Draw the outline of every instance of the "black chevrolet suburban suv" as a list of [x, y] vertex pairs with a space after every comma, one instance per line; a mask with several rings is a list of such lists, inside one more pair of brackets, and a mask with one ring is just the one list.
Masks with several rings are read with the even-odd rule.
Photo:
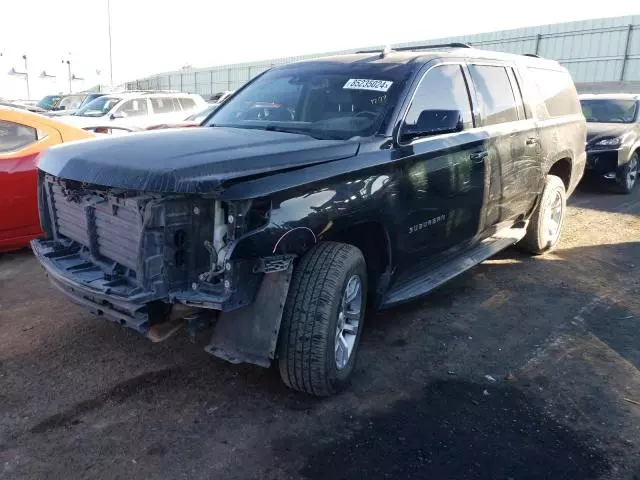
[[46, 239], [33, 241], [32, 247], [55, 288], [96, 315], [131, 328], [158, 342], [185, 324], [190, 334], [210, 324], [214, 332], [205, 350], [228, 361], [269, 366], [275, 359], [287, 386], [315, 395], [329, 395], [343, 387], [353, 372], [366, 308], [388, 308], [421, 296], [513, 243], [537, 255], [557, 246], [568, 199], [584, 171], [586, 125], [571, 77], [558, 63], [538, 58], [482, 51], [459, 44], [364, 52], [296, 63], [271, 69], [248, 82], [198, 127], [141, 133], [62, 145], [46, 152], [39, 161], [39, 208]]

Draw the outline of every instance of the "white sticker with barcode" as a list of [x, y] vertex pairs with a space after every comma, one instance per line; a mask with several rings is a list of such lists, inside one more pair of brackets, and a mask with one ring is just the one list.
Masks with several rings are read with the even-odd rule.
[[369, 90], [383, 92], [387, 92], [394, 82], [390, 81], [367, 79], [349, 79], [345, 84], [343, 88], [346, 89], [365, 90]]

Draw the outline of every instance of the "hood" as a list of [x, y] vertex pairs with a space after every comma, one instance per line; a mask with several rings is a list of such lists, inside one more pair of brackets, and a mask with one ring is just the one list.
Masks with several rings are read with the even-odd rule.
[[618, 137], [630, 131], [634, 128], [634, 124], [606, 123], [587, 123], [587, 143], [591, 143], [599, 140], [603, 138]]
[[85, 127], [102, 126], [109, 124], [111, 121], [109, 117], [105, 115], [97, 117], [91, 117], [79, 116], [69, 113], [65, 113], [61, 115], [56, 115], [59, 116], [58, 120], [71, 125], [81, 128]]
[[59, 177], [88, 183], [126, 189], [170, 193], [210, 193], [217, 189], [224, 181], [242, 177], [259, 175], [346, 158], [356, 155], [360, 144], [355, 140], [319, 140], [305, 135], [259, 130], [216, 127], [159, 130], [62, 144], [46, 150], [40, 158], [39, 169]]
[[54, 117], [59, 117], [71, 115], [72, 115], [79, 110], [77, 109], [70, 109], [66, 110], [67, 109], [63, 110], [47, 111], [45, 115], [47, 116]]

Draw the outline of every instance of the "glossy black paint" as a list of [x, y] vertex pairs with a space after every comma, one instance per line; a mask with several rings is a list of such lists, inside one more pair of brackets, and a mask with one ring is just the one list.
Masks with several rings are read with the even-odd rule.
[[[88, 183], [139, 191], [208, 196], [221, 200], [231, 212], [241, 212], [243, 204], [268, 205], [263, 221], [234, 238], [228, 251], [229, 272], [220, 277], [230, 281], [226, 293], [242, 291], [249, 275], [263, 275], [250, 268], [236, 268], [274, 255], [303, 255], [316, 243], [325, 239], [353, 243], [364, 251], [374, 292], [380, 297], [408, 267], [458, 245], [477, 242], [501, 229], [528, 219], [539, 200], [548, 171], [560, 175], [570, 194], [582, 176], [586, 157], [584, 149], [586, 127], [582, 114], [550, 119], [539, 94], [523, 72], [531, 64], [553, 69], [561, 68], [556, 63], [534, 58], [474, 51], [459, 53], [397, 53], [383, 60], [376, 55], [354, 55], [282, 68], [328, 68], [335, 63], [351, 62], [355, 68], [371, 69], [377, 61], [381, 68], [393, 69], [404, 82], [399, 101], [388, 111], [376, 135], [342, 141], [322, 140], [291, 133], [211, 127], [145, 133], [55, 147], [41, 159], [40, 168], [55, 176]], [[523, 96], [518, 121], [488, 126], [479, 111], [476, 90], [467, 76], [474, 121], [473, 129], [416, 139], [406, 144], [399, 142], [399, 130], [420, 80], [430, 69], [442, 63], [459, 64], [465, 70], [473, 61], [514, 68], [513, 85]], [[158, 292], [155, 300], [192, 300], [213, 309], [222, 302], [203, 291], [195, 293], [183, 287], [178, 291]]]
[[167, 193], [202, 194], [212, 193], [221, 186], [222, 182], [242, 177], [267, 174], [272, 172], [350, 157], [357, 153], [359, 144], [357, 139], [349, 141], [319, 140], [303, 135], [270, 131], [228, 128], [188, 128], [146, 132], [63, 144], [47, 150], [39, 160], [39, 168], [47, 173], [63, 178], [93, 184], [132, 190]]

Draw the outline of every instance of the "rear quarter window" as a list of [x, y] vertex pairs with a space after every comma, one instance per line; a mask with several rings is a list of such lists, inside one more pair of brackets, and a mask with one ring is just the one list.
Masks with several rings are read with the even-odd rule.
[[527, 69], [533, 82], [536, 86], [546, 107], [550, 117], [554, 118], [568, 115], [579, 114], [582, 112], [575, 86], [569, 73], [562, 70], [554, 70], [532, 67], [528, 67]]
[[191, 98], [180, 98], [179, 101], [181, 105], [183, 110], [188, 110], [192, 109], [196, 107], [195, 101]]
[[32, 144], [38, 141], [38, 135], [36, 129], [28, 126], [12, 122], [0, 120], [0, 153], [6, 153], [16, 151]]

